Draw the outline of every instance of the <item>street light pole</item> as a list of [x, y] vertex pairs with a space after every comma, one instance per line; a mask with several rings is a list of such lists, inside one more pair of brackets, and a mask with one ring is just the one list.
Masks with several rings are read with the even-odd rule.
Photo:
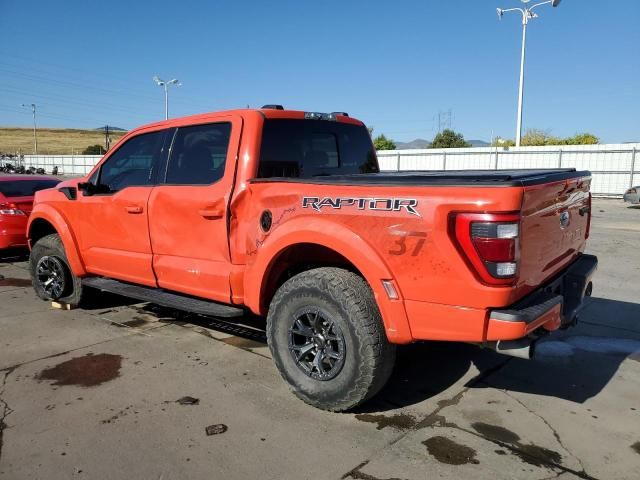
[[528, 15], [523, 15], [522, 30], [522, 44], [521, 51], [520, 74], [519, 82], [518, 103], [516, 141], [516, 147], [520, 147], [522, 131], [522, 117], [523, 101], [524, 79], [525, 54], [526, 46], [526, 31], [528, 23]]
[[525, 62], [526, 40], [526, 32], [528, 23], [530, 19], [539, 17], [533, 10], [541, 5], [551, 4], [553, 8], [558, 6], [561, 0], [548, 0], [535, 4], [530, 7], [526, 7], [530, 0], [520, 0], [524, 4], [524, 8], [515, 8], [505, 9], [497, 8], [497, 13], [500, 21], [504, 13], [516, 11], [520, 12], [522, 16], [522, 42], [521, 53], [518, 104], [517, 122], [516, 131], [516, 147], [520, 147], [521, 143], [522, 129], [523, 106], [524, 84], [524, 70]]
[[37, 105], [34, 103], [30, 104], [22, 104], [22, 107], [31, 108], [33, 116], [33, 125], [34, 147], [34, 154], [38, 155], [37, 154], [37, 132], [36, 115], [36, 111]]
[[156, 84], [164, 88], [165, 104], [165, 120], [168, 120], [168, 87], [172, 85], [180, 86], [181, 84], [177, 79], [173, 79], [169, 81], [165, 81], [161, 79], [157, 76], [154, 76], [153, 79]]

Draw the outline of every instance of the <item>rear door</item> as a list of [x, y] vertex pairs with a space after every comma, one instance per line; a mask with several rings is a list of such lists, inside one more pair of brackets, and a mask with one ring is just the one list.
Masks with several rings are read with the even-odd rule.
[[129, 139], [106, 159], [91, 181], [97, 185], [98, 193], [90, 195], [80, 193], [68, 210], [74, 217], [73, 223], [87, 271], [96, 274], [145, 285], [156, 286], [152, 265], [152, 257], [147, 214], [147, 205], [165, 149], [165, 141], [174, 130], [163, 130], [137, 135]]
[[236, 161], [243, 121], [237, 116], [224, 116], [211, 123], [179, 127], [175, 133], [166, 166], [164, 182], [153, 190], [149, 202], [149, 217], [151, 244], [153, 252], [153, 267], [160, 287], [196, 296], [229, 303], [231, 295], [229, 281], [231, 266], [228, 237], [228, 206], [233, 186]]

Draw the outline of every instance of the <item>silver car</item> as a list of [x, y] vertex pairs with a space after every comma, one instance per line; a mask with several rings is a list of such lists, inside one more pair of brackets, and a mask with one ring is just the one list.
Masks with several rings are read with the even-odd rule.
[[623, 197], [624, 201], [624, 202], [628, 202], [634, 204], [640, 204], [640, 186], [636, 186], [631, 188], [626, 191]]

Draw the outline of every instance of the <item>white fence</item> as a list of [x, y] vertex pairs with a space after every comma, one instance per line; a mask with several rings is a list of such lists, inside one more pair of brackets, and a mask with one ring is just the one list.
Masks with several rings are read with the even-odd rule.
[[640, 184], [640, 142], [627, 144], [608, 144], [596, 145], [505, 148], [486, 147], [482, 148], [405, 150], [379, 151], [378, 156], [381, 169], [385, 171], [436, 170], [514, 169], [527, 168], [568, 168], [573, 167], [579, 170], [589, 170], [593, 173], [592, 192], [597, 195], [608, 196], [620, 196], [631, 186]]
[[102, 155], [24, 155], [22, 163], [27, 169], [31, 167], [38, 168], [42, 168], [49, 174], [56, 165], [58, 168], [58, 174], [73, 176], [84, 176], [95, 166], [102, 157]]
[[[593, 175], [592, 192], [597, 195], [621, 196], [628, 187], [640, 184], [640, 143], [573, 146], [559, 146], [507, 148], [425, 149], [415, 150], [379, 151], [378, 156], [381, 169], [387, 171], [416, 170], [459, 170], [482, 169], [552, 168], [574, 167], [580, 170], [590, 170]], [[100, 159], [101, 155], [25, 155], [22, 162], [25, 167], [44, 168], [48, 173], [57, 165], [59, 175], [86, 175]]]

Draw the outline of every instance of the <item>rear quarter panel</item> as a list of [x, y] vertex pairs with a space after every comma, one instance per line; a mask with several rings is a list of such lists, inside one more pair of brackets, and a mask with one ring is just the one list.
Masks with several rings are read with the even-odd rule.
[[[292, 182], [257, 182], [251, 184], [248, 197], [246, 246], [247, 256], [247, 280], [245, 284], [246, 303], [257, 306], [255, 295], [263, 288], [262, 281], [265, 267], [277, 251], [300, 240], [302, 231], [308, 242], [322, 244], [342, 254], [359, 268], [375, 292], [379, 305], [384, 310], [384, 303], [389, 301], [382, 287], [381, 280], [389, 279], [395, 282], [402, 299], [477, 308], [507, 305], [513, 295], [514, 287], [488, 287], [479, 282], [456, 249], [449, 236], [449, 219], [452, 212], [462, 211], [477, 212], [511, 212], [520, 210], [522, 199], [522, 187], [433, 187], [321, 185]], [[406, 210], [392, 211], [361, 209], [351, 205], [334, 208], [327, 206], [317, 209], [303, 206], [303, 197], [326, 198], [417, 199], [416, 216]], [[272, 211], [273, 225], [267, 233], [260, 228], [260, 214], [266, 210]]]

